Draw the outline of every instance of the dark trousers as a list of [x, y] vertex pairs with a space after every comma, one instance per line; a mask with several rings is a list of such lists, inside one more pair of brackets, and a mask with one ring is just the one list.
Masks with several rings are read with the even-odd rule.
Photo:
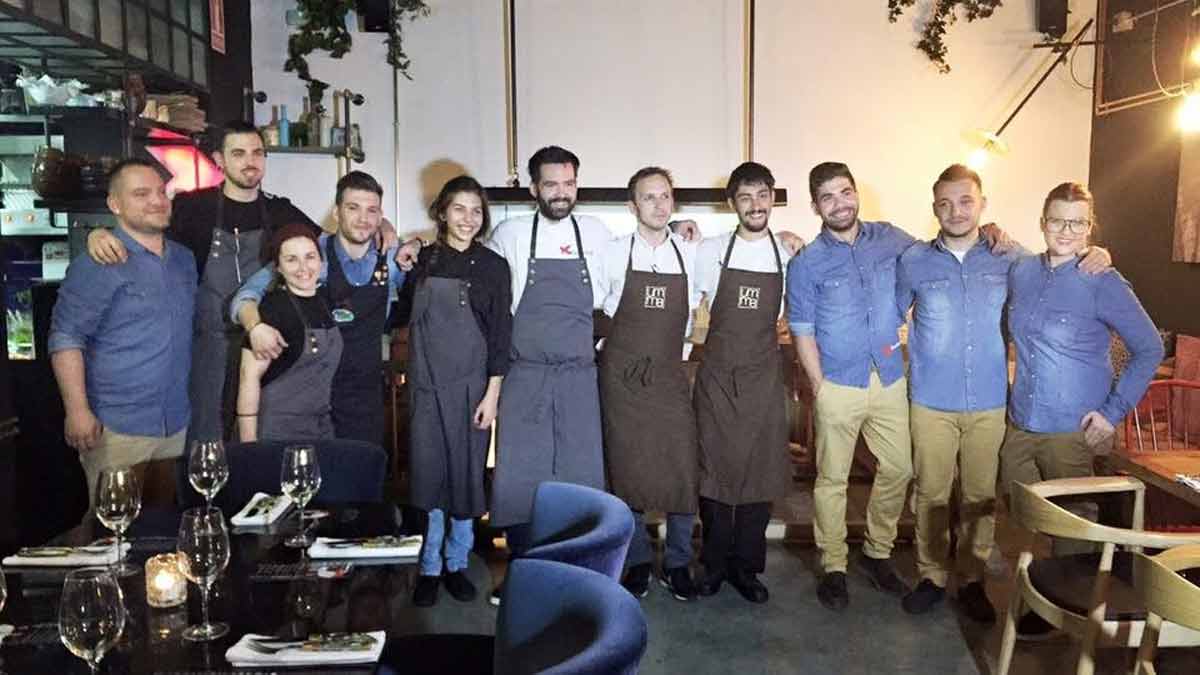
[[707, 576], [727, 575], [739, 572], [762, 573], [765, 569], [766, 547], [766, 529], [770, 519], [771, 502], [763, 502], [732, 505], [700, 497], [699, 512], [703, 530], [703, 538], [700, 558]]
[[520, 558], [532, 545], [532, 529], [530, 523], [521, 523], [523, 524], [511, 525], [505, 529], [506, 544], [509, 552], [509, 560]]

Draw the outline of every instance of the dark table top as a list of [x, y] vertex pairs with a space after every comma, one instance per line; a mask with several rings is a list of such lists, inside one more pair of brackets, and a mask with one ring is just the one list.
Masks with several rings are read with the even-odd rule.
[[[414, 560], [356, 561], [348, 576], [336, 579], [318, 578], [304, 569], [325, 561], [301, 562], [301, 550], [284, 547], [281, 541], [298, 527], [294, 510], [270, 528], [235, 528], [231, 530], [231, 560], [225, 573], [213, 587], [210, 602], [211, 618], [231, 625], [229, 635], [209, 643], [184, 642], [180, 634], [187, 625], [200, 622], [199, 590], [189, 582], [187, 605], [169, 609], [150, 608], [146, 603], [144, 576], [141, 572], [121, 579], [129, 616], [119, 645], [103, 659], [102, 672], [115, 674], [220, 672], [233, 670], [223, 656], [227, 648], [248, 632], [294, 638], [314, 633], [388, 631], [388, 650], [395, 652], [393, 643], [429, 632], [410, 598], [417, 571]], [[69, 569], [7, 567], [9, 598], [0, 622], [22, 626], [44, 623], [55, 625], [42, 644], [0, 646], [0, 673], [86, 673], [88, 668], [58, 641], [56, 623], [62, 581]], [[387, 504], [325, 506], [329, 513], [313, 530], [319, 536], [350, 537], [406, 533], [395, 506]], [[128, 560], [139, 568], [154, 554], [174, 551], [179, 512], [147, 512], [140, 515], [127, 534], [134, 546]], [[95, 521], [78, 526], [51, 541], [56, 544], [83, 544], [111, 534]], [[375, 673], [375, 665], [289, 672]], [[378, 672], [393, 672], [385, 666]]]

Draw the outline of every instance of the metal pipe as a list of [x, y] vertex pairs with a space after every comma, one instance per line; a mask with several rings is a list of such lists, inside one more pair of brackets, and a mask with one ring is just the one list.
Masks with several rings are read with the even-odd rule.
[[754, 157], [754, 147], [755, 51], [756, 0], [746, 0], [745, 9], [745, 39], [746, 51], [744, 56], [746, 65], [744, 72], [746, 77], [745, 88], [745, 104], [744, 108], [745, 120], [745, 148], [744, 153], [747, 161], [752, 161]]
[[[393, 168], [392, 166], [394, 180], [393, 193], [395, 208], [393, 216], [393, 224], [399, 223], [399, 198], [401, 183], [399, 168], [399, 162], [401, 146], [400, 131], [400, 106], [398, 77], [399, 73], [397, 66], [393, 65]], [[393, 386], [393, 398], [395, 395], [395, 391]]]
[[517, 152], [517, 104], [516, 95], [515, 0], [504, 0], [505, 29], [504, 34], [504, 49], [506, 87], [505, 91], [506, 103], [506, 123], [507, 141], [506, 150], [508, 157], [508, 177], [507, 184], [511, 187], [518, 187], [520, 179]]
[[1089, 19], [1072, 40], [1069, 47], [1061, 52], [1055, 60], [1016, 107], [996, 132], [997, 136], [1001, 135], [1007, 127], [1015, 118], [1031, 98], [1060, 64], [1064, 62], [1067, 56], [1076, 46], [1086, 32], [1094, 23], [1094, 19]]

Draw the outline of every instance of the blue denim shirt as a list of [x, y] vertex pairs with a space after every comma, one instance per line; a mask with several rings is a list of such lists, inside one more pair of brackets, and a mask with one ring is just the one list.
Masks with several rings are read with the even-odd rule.
[[161, 258], [138, 243], [119, 226], [112, 231], [130, 253], [125, 264], [102, 266], [84, 254], [73, 259], [57, 295], [48, 342], [49, 353], [77, 349], [83, 352], [87, 398], [92, 411], [104, 426], [127, 435], [166, 437], [181, 431], [189, 422], [188, 376], [191, 364], [192, 322], [198, 281], [194, 254], [186, 248], [167, 239]]
[[824, 377], [838, 384], [862, 388], [868, 387], [870, 371], [873, 367], [886, 387], [903, 376], [903, 360], [898, 344], [899, 319], [895, 308], [896, 268], [899, 255], [916, 240], [910, 235], [887, 222], [863, 222], [854, 244], [846, 244], [824, 228], [815, 240], [790, 260], [787, 279], [788, 324], [794, 334], [815, 336]]
[[[352, 259], [339, 240], [335, 238], [333, 247], [348, 281], [355, 286], [363, 286], [371, 280], [378, 257], [378, 251], [373, 247], [369, 247], [367, 253], [358, 260]], [[265, 295], [275, 269], [274, 263], [270, 263], [259, 270], [245, 281], [230, 303], [230, 316], [235, 323], [239, 322], [238, 311], [244, 302], [260, 302]], [[394, 246], [384, 251], [387, 257], [389, 274], [388, 305], [386, 310], [390, 313], [392, 303], [397, 297], [397, 290], [402, 287], [406, 273], [400, 269], [394, 260], [398, 247]], [[324, 259], [326, 249], [326, 241], [333, 235], [326, 233], [319, 236], [319, 249]], [[323, 259], [319, 276], [319, 283], [323, 284], [327, 281], [328, 263]]]
[[[1009, 275], [1008, 327], [1016, 346], [1017, 366], [1009, 413], [1012, 423], [1031, 432], [1058, 433], [1079, 431], [1083, 416], [1094, 409], [1114, 425], [1118, 425], [1143, 396], [1164, 352], [1160, 335], [1125, 279], [1116, 270], [1092, 277], [1069, 262], [1052, 269], [1044, 255], [1023, 257], [1012, 266]], [[1132, 357], [1114, 387], [1110, 355], [1110, 331], [1115, 331], [1126, 344]]]
[[1023, 253], [1017, 249], [1005, 254], [994, 254], [982, 238], [966, 253], [961, 263], [945, 246], [940, 238], [916, 244], [901, 255], [897, 271], [896, 299], [901, 318], [912, 305], [913, 315], [908, 340], [910, 364], [910, 395], [913, 402], [932, 409], [953, 412], [973, 412], [1005, 407], [1008, 386], [1006, 348], [1001, 328], [1009, 268]]

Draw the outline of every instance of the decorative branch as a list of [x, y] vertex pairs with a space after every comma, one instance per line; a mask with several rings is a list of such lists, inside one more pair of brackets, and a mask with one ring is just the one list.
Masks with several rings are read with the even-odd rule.
[[402, 24], [405, 19], [412, 21], [419, 17], [428, 16], [431, 10], [423, 0], [392, 0], [392, 7], [390, 15], [390, 27], [389, 34], [386, 40], [387, 50], [387, 62], [396, 68], [398, 72], [406, 78], [412, 80], [411, 76], [407, 72], [411, 61], [403, 49], [402, 42]]
[[[944, 39], [948, 27], [956, 22], [958, 17], [956, 10], [961, 7], [968, 22], [990, 17], [997, 8], [1002, 5], [1002, 0], [933, 0], [933, 13], [921, 32], [921, 38], [916, 44], [916, 48], [926, 54], [942, 74], [949, 73], [951, 68], [946, 59], [948, 52]], [[888, 0], [888, 21], [894, 23], [908, 9], [916, 4], [916, 0]]]

